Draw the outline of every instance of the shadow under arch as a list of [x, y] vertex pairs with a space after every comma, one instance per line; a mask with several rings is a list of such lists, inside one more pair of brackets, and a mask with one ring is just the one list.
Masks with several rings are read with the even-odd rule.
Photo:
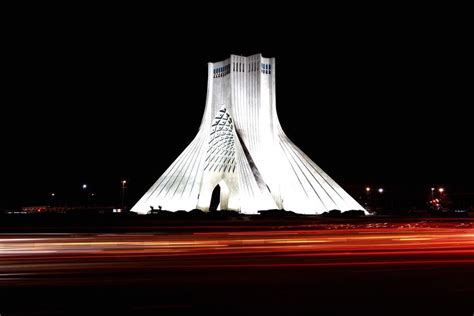
[[224, 180], [221, 180], [214, 188], [211, 195], [211, 199], [209, 209], [211, 211], [221, 210], [225, 210], [228, 209], [229, 191], [229, 189], [227, 185]]

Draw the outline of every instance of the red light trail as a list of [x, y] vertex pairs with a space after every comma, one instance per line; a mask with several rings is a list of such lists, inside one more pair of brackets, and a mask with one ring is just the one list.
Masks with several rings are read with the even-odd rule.
[[[456, 221], [397, 223], [289, 225], [240, 225], [167, 227], [153, 233], [89, 234], [0, 234], [0, 292], [6, 312], [36, 315], [36, 310], [52, 316], [64, 311], [72, 314], [78, 309], [77, 299], [81, 297], [81, 302], [91, 301], [102, 308], [104, 314], [126, 310], [135, 316], [141, 311], [153, 314], [171, 313], [186, 314], [219, 310], [233, 311], [235, 315], [280, 313], [294, 314], [296, 307], [316, 315], [345, 315], [356, 310], [366, 315], [368, 306], [378, 314], [454, 314], [453, 310], [471, 313], [474, 308], [472, 301], [474, 293], [474, 223], [468, 220]], [[15, 300], [30, 302], [27, 306]]]
[[330, 225], [325, 229], [289, 229], [281, 227], [255, 231], [207, 232], [163, 234], [40, 234], [22, 235], [6, 234], [0, 235], [0, 282], [26, 283], [41, 280], [42, 275], [48, 276], [52, 273], [64, 274], [70, 271], [82, 271], [87, 274], [94, 270], [115, 269], [123, 269], [128, 270], [139, 269], [144, 265], [152, 269], [188, 269], [239, 268], [306, 267], [353, 266], [372, 268], [376, 266], [387, 267], [398, 267], [402, 265], [439, 265], [474, 264], [474, 228], [469, 224], [450, 223], [439, 227], [427, 227], [417, 224], [388, 226], [384, 225], [367, 225], [362, 227], [342, 228], [337, 225]]

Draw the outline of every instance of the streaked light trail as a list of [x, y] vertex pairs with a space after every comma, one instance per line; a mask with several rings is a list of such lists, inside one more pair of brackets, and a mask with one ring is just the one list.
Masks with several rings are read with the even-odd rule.
[[474, 264], [474, 228], [469, 224], [456, 223], [439, 227], [427, 227], [414, 224], [389, 227], [385, 225], [373, 225], [362, 227], [351, 227], [327, 226], [331, 229], [300, 229], [280, 227], [250, 231], [203, 232], [161, 234], [71, 234], [23, 235], [7, 234], [0, 236], [0, 282], [8, 282], [10, 275], [13, 283], [34, 281], [36, 282], [53, 274], [67, 275], [70, 271], [90, 273], [95, 270], [114, 269], [135, 270], [145, 265], [150, 269], [169, 269], [250, 268], [293, 267], [356, 266], [360, 267], [414, 265], [441, 265]]

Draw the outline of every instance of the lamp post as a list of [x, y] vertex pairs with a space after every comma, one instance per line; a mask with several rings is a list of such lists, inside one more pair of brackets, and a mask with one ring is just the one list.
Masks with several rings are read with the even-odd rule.
[[384, 189], [381, 187], [379, 187], [377, 191], [379, 194], [377, 198], [378, 201], [376, 207], [378, 210], [378, 212], [380, 212], [384, 209], [384, 205], [385, 205], [383, 197]]
[[124, 203], [125, 191], [127, 182], [126, 180], [122, 180], [121, 183], [121, 208], [123, 212], [124, 207]]
[[83, 184], [82, 187], [84, 199], [84, 207], [87, 207], [88, 205], [87, 201], [88, 203], [87, 190], [88, 186], [87, 184]]
[[369, 206], [370, 202], [369, 204], [370, 198], [370, 194], [371, 188], [367, 186], [365, 189], [366, 193], [366, 206], [370, 213], [370, 204]]
[[50, 202], [51, 200], [50, 205], [50, 207], [54, 207], [55, 205], [55, 198], [56, 194], [53, 192], [51, 193], [50, 194]]
[[439, 187], [441, 188], [438, 188], [439, 196], [439, 204], [441, 209], [444, 209], [446, 207], [446, 203], [444, 193], [445, 189], [443, 187]]

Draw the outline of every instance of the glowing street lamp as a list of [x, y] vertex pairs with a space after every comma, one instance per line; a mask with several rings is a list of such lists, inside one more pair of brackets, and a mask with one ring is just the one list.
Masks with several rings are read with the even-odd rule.
[[49, 194], [50, 198], [50, 206], [53, 207], [55, 206], [56, 199], [55, 196], [56, 196], [55, 192], [52, 192]]
[[379, 188], [378, 191], [381, 195], [384, 191], [384, 189], [383, 188]]
[[86, 184], [82, 184], [83, 198], [83, 202], [85, 207], [86, 207], [90, 206], [88, 204], [89, 199], [88, 194], [88, 185]]
[[444, 187], [443, 189], [442, 187], [438, 189], [439, 193], [441, 193], [441, 195], [444, 191]]
[[366, 193], [366, 207], [368, 211], [370, 208], [370, 195], [371, 189], [368, 185], [365, 189]]
[[126, 186], [127, 182], [126, 180], [122, 180], [121, 183], [122, 184], [121, 189], [122, 189], [121, 192], [122, 193], [121, 196], [121, 208], [123, 211], [124, 207], [124, 199]]

